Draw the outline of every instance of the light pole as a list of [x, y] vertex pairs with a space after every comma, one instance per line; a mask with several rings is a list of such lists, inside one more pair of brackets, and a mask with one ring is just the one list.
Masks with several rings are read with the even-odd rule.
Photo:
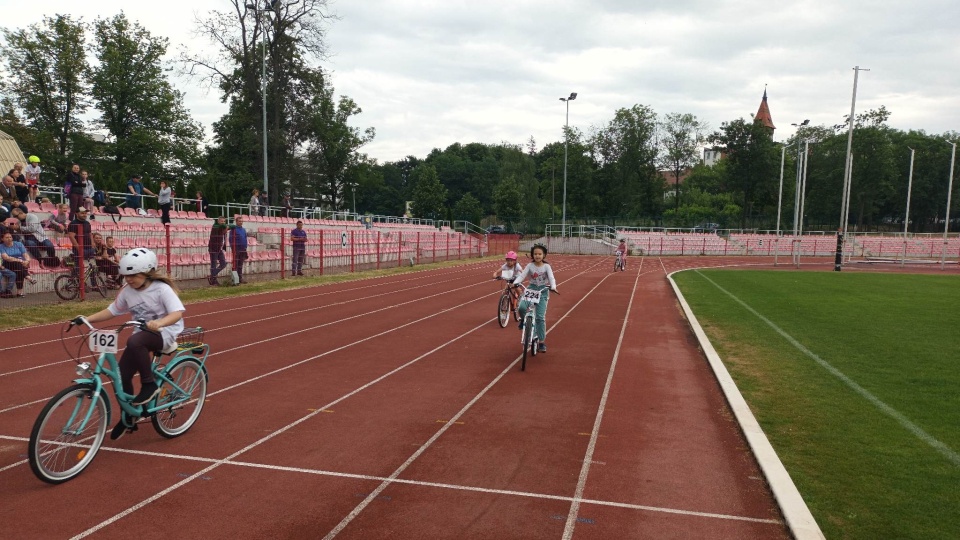
[[951, 160], [949, 175], [946, 212], [945, 217], [945, 224], [943, 236], [943, 246], [941, 254], [941, 270], [943, 270], [945, 265], [945, 257], [947, 246], [950, 215], [950, 210], [953, 178], [956, 149], [957, 144], [954, 142], [948, 142], [952, 145]]
[[908, 180], [908, 190], [904, 222], [903, 245], [903, 255], [901, 261], [901, 268], [903, 268], [907, 249], [907, 240], [910, 204], [912, 191], [912, 182], [914, 166], [915, 149], [908, 147], [910, 151], [910, 162]]
[[262, 24], [261, 17], [261, 13], [275, 8], [279, 0], [274, 0], [266, 3], [267, 7], [261, 9], [254, 4], [246, 4], [246, 8], [254, 10], [257, 14], [257, 23], [262, 33], [262, 44], [261, 57], [262, 61], [261, 80], [262, 112], [262, 129], [263, 139], [262, 143], [263, 159], [263, 192], [267, 197], [267, 203], [269, 206], [268, 173], [267, 111], [266, 88], [265, 59], [266, 59], [266, 27]]
[[[842, 243], [846, 239], [850, 198], [849, 197], [850, 187], [852, 183], [852, 143], [855, 124], [855, 107], [857, 91], [857, 87], [859, 71], [870, 71], [869, 69], [861, 68], [856, 65], [853, 69], [855, 73], [852, 93], [851, 110], [849, 117], [847, 118], [848, 126], [848, 136], [845, 165], [844, 180], [842, 194], [841, 216], [840, 233], [842, 236], [841, 242], [838, 246], [838, 250], [842, 252], [843, 248]], [[840, 264], [835, 267], [836, 272], [840, 270]]]
[[566, 116], [564, 134], [565, 143], [564, 148], [564, 167], [563, 190], [563, 201], [561, 238], [565, 238], [566, 204], [567, 171], [568, 141], [569, 111], [569, 102], [576, 99], [577, 95], [577, 92], [573, 92], [566, 98], [559, 98], [560, 101], [564, 101], [566, 104]]
[[791, 244], [791, 257], [796, 258], [795, 254], [798, 243], [800, 211], [801, 197], [801, 180], [802, 164], [805, 157], [801, 153], [801, 144], [802, 128], [809, 125], [809, 119], [805, 119], [804, 122], [791, 124], [797, 128], [795, 136], [797, 144], [797, 173], [795, 187], [795, 198], [793, 228], [793, 238]]

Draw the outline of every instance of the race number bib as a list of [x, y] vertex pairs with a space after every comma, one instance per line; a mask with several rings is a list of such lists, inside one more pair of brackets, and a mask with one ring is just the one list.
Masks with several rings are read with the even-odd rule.
[[91, 333], [89, 337], [89, 346], [91, 351], [97, 353], [118, 353], [118, 331], [114, 330], [98, 330]]
[[541, 290], [526, 289], [520, 299], [526, 301], [531, 304], [538, 304], [540, 300], [541, 296]]

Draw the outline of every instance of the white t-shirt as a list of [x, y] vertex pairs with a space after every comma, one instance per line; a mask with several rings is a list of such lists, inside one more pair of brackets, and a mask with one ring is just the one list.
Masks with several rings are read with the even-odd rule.
[[512, 280], [515, 276], [520, 274], [523, 270], [521, 263], [516, 262], [514, 268], [510, 268], [505, 262], [501, 268], [501, 278], [507, 280]]
[[25, 177], [29, 184], [36, 184], [39, 180], [40, 173], [42, 172], [41, 168], [37, 165], [33, 164], [30, 164], [25, 167], [23, 171]]
[[548, 287], [551, 289], [556, 289], [556, 281], [550, 264], [544, 263], [539, 267], [535, 264], [531, 262], [513, 281], [514, 284], [522, 283], [525, 279], [529, 278], [529, 285], [536, 289], [540, 289]]
[[[109, 311], [115, 316], [127, 313], [132, 314], [132, 320], [142, 319], [148, 322], [159, 319], [174, 311], [185, 311], [185, 308], [177, 295], [169, 285], [160, 281], [154, 281], [139, 291], [129, 286], [124, 286], [114, 301], [108, 307]], [[160, 329], [165, 348], [176, 341], [176, 337], [184, 330], [183, 318], [175, 324]], [[134, 332], [141, 331], [137, 328]]]

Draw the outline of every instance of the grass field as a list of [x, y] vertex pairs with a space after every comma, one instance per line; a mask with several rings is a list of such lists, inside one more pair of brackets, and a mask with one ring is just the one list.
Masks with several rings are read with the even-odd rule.
[[957, 277], [924, 275], [696, 270], [676, 274], [675, 279], [798, 487], [827, 538], [890, 539], [960, 539], [960, 387], [960, 281]]

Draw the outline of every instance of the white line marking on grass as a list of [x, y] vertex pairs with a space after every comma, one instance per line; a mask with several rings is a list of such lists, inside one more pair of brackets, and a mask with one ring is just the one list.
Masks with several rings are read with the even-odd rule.
[[960, 454], [922, 429], [901, 413], [878, 398], [840, 371], [811, 351], [775, 324], [734, 295], [696, 269], [696, 273], [712, 284], [766, 324], [780, 335], [796, 348], [843, 382], [861, 396], [871, 403], [881, 411], [897, 421], [904, 428], [936, 450], [956, 466], [960, 467]]
[[572, 538], [577, 520], [579, 510], [591, 464], [610, 389], [617, 364], [629, 317], [640, 276], [643, 275], [641, 262], [641, 266], [635, 279], [630, 297], [613, 357], [597, 411], [587, 450], [584, 458], [572, 503], [569, 510], [562, 539], [567, 540]]

